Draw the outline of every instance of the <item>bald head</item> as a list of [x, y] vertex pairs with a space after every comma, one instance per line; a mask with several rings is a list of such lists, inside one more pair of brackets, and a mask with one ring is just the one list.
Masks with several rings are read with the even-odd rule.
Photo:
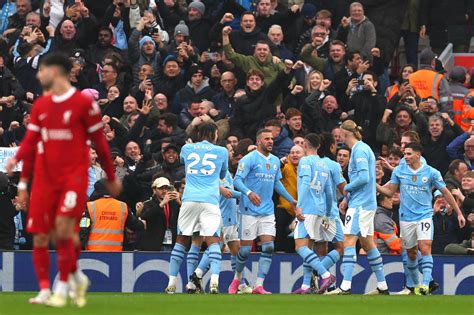
[[289, 155], [289, 159], [291, 164], [296, 166], [304, 155], [304, 150], [301, 146], [297, 145], [294, 145], [291, 149]]

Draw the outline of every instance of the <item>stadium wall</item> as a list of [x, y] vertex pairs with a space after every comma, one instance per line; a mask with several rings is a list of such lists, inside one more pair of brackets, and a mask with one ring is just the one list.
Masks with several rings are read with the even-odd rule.
[[[91, 291], [100, 292], [163, 292], [168, 282], [169, 253], [141, 253], [135, 252], [113, 253], [86, 253], [82, 254], [79, 264], [92, 281]], [[434, 256], [433, 278], [441, 285], [438, 294], [453, 295], [474, 295], [474, 258], [470, 256]], [[0, 252], [0, 291], [8, 292], [15, 291], [34, 291], [38, 289], [32, 265], [31, 252], [21, 251], [19, 252]], [[265, 287], [273, 293], [289, 293], [301, 285], [303, 270], [302, 261], [299, 256], [291, 254], [275, 254], [269, 274], [265, 281]], [[375, 288], [376, 280], [364, 255], [360, 256], [354, 270], [353, 293], [363, 293]], [[385, 270], [390, 291], [399, 291], [403, 285], [403, 267], [400, 256], [384, 256]], [[221, 292], [225, 292], [232, 278], [230, 257], [227, 253], [223, 258], [220, 285]], [[257, 276], [259, 254], [251, 255], [247, 267], [245, 276], [253, 284]], [[177, 291], [182, 292], [185, 284], [186, 266], [185, 261], [180, 271]], [[337, 271], [338, 284], [341, 280], [340, 263], [331, 272]], [[55, 271], [55, 253], [52, 252], [52, 267]], [[205, 286], [209, 285], [209, 274], [203, 279]]]

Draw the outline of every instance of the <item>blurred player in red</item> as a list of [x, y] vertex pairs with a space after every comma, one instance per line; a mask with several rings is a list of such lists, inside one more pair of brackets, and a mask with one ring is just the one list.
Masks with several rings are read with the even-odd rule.
[[[16, 156], [7, 163], [7, 171], [11, 171], [20, 160], [26, 162], [18, 186], [20, 200], [27, 198], [27, 184], [34, 166], [33, 178], [27, 224], [28, 232], [34, 234], [33, 262], [40, 286], [39, 298], [42, 293], [47, 298], [37, 302], [56, 307], [66, 306], [69, 287], [68, 282], [70, 274], [76, 297], [75, 301], [78, 306], [85, 306], [85, 294], [90, 283], [85, 275], [77, 269], [77, 262], [80, 252], [80, 244], [74, 245], [75, 227], [81, 218], [87, 199], [86, 193], [88, 182], [89, 152], [88, 139], [94, 143], [108, 179], [109, 194], [115, 196], [120, 193], [121, 185], [115, 176], [109, 148], [104, 136], [100, 108], [96, 103], [72, 87], [69, 80], [71, 65], [67, 57], [53, 52], [42, 59], [37, 76], [44, 89], [50, 91], [49, 95], [43, 96], [36, 100], [32, 110], [30, 123], [27, 128], [27, 133]], [[56, 241], [59, 280], [52, 295], [48, 298], [49, 286], [49, 256], [48, 251], [49, 235], [53, 230]]]

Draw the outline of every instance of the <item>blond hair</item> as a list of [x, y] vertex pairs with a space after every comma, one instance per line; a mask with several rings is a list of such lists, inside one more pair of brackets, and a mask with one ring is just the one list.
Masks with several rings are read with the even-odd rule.
[[350, 120], [346, 120], [341, 124], [340, 128], [350, 132], [354, 135], [356, 139], [361, 140], [362, 138], [362, 127], [358, 126], [354, 121]]

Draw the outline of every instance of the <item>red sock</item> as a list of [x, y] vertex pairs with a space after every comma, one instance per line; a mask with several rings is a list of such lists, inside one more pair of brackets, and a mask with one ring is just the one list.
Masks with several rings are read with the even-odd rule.
[[75, 258], [73, 262], [73, 264], [71, 268], [71, 273], [75, 273], [77, 270], [77, 263], [79, 259], [81, 251], [81, 247], [80, 243], [77, 247], [76, 245], [74, 249], [75, 253]]
[[49, 272], [50, 266], [50, 259], [49, 255], [48, 248], [34, 247], [32, 257], [35, 271], [39, 285], [40, 289], [50, 289], [50, 276]]
[[67, 282], [71, 271], [72, 266], [76, 256], [74, 246], [72, 239], [66, 240], [57, 240], [57, 262], [59, 274], [59, 280], [62, 281]]

